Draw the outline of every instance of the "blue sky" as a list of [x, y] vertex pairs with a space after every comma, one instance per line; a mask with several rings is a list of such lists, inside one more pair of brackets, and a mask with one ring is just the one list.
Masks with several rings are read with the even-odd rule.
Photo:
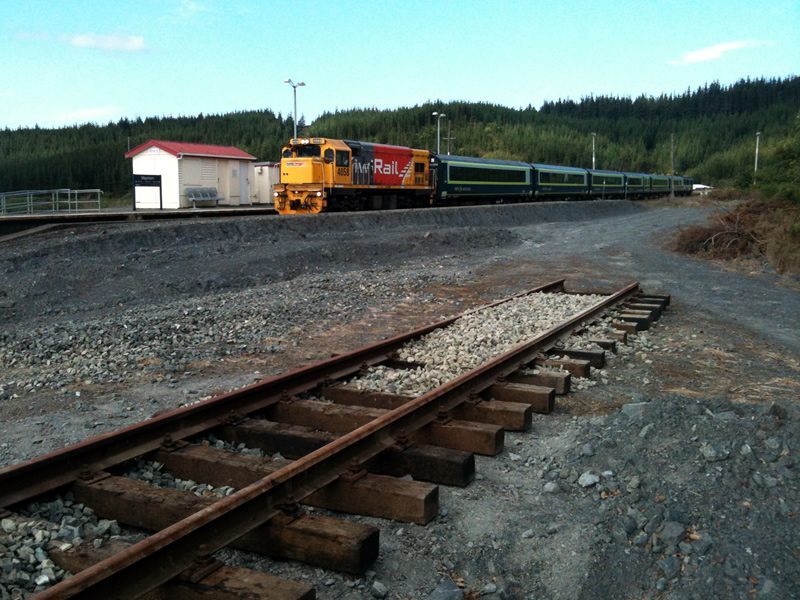
[[576, 100], [590, 94], [637, 95], [681, 92], [718, 79], [723, 85], [745, 77], [800, 75], [800, 0], [599, 1], [595, 0], [529, 1], [319, 1], [247, 2], [240, 0], [141, 0], [134, 2], [103, 0], [3, 0], [0, 4], [0, 44], [2, 79], [0, 86], [0, 127], [54, 126], [152, 116], [205, 114], [264, 108], [285, 114], [292, 110], [292, 90], [283, 80], [305, 81], [306, 87], [298, 89], [298, 112], [310, 121], [324, 111], [366, 106], [384, 108], [413, 105], [436, 99], [482, 101], [517, 107], [568, 97]]

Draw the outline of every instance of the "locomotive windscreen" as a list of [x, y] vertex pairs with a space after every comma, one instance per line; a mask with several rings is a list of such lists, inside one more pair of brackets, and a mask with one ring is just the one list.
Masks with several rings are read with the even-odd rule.
[[300, 145], [295, 147], [296, 157], [320, 157], [320, 146], [316, 145]]

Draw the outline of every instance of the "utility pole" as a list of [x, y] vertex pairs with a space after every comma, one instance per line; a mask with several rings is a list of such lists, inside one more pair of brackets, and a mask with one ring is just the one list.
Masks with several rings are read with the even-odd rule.
[[670, 197], [673, 201], [675, 197], [674, 188], [675, 165], [674, 158], [675, 135], [673, 132], [671, 135], [671, 147], [670, 151], [671, 163], [670, 191]]
[[451, 146], [450, 145], [450, 141], [455, 139], [455, 137], [451, 136], [450, 129], [451, 131], [450, 123], [451, 125], [451, 123], [448, 119], [448, 126], [447, 137], [443, 138], [447, 141], [447, 154], [450, 155]]
[[756, 134], [755, 158], [754, 168], [753, 185], [756, 185], [757, 171], [758, 167], [759, 145], [761, 133], [760, 131], [757, 131]]
[[596, 155], [595, 150], [596, 134], [597, 133], [593, 132], [591, 133], [592, 139], [592, 169], [595, 170], [596, 168]]

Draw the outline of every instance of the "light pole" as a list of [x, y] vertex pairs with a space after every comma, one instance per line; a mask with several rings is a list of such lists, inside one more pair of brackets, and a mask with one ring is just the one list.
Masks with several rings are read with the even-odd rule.
[[670, 157], [671, 163], [670, 191], [670, 198], [674, 201], [674, 184], [675, 174], [674, 157], [675, 139], [675, 135], [673, 132], [671, 135]]
[[597, 133], [593, 132], [591, 133], [592, 139], [592, 170], [596, 169], [596, 159], [595, 148], [596, 134]]
[[437, 116], [437, 154], [440, 154], [440, 122], [441, 118], [446, 117], [446, 114], [433, 111], [432, 116]]
[[455, 139], [455, 137], [451, 135], [451, 124], [448, 120], [448, 126], [447, 137], [444, 138], [447, 142], [447, 154], [450, 155], [451, 141]]
[[754, 167], [754, 172], [753, 183], [755, 186], [756, 182], [758, 165], [759, 147], [761, 132], [757, 130], [756, 135], [755, 160]]
[[294, 116], [293, 121], [294, 129], [294, 133], [293, 137], [297, 139], [297, 87], [301, 87], [305, 86], [305, 82], [293, 83], [292, 79], [288, 79], [283, 82], [292, 86], [293, 90], [294, 102]]

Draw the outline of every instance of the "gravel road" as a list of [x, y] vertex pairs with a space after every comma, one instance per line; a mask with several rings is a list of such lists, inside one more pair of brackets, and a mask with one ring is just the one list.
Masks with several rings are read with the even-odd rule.
[[[800, 509], [797, 468], [800, 373], [800, 296], [798, 282], [755, 264], [731, 266], [676, 255], [668, 249], [676, 228], [703, 221], [712, 210], [692, 198], [673, 206], [622, 202], [564, 203], [291, 218], [262, 217], [213, 221], [80, 227], [23, 238], [0, 248], [0, 465], [11, 464], [184, 403], [363, 344], [557, 278], [566, 277], [569, 289], [608, 290], [637, 279], [649, 293], [671, 293], [674, 303], [656, 326], [609, 360], [609, 366], [559, 403], [555, 414], [536, 417], [532, 432], [508, 435], [506, 452], [494, 459], [478, 458], [478, 480], [465, 490], [442, 488], [442, 513], [428, 528], [357, 517], [382, 528], [382, 555], [372, 571], [360, 579], [234, 552], [225, 553], [229, 560], [314, 583], [320, 598], [503, 598], [790, 598], [800, 596], [800, 536], [795, 522]], [[35, 530], [6, 525], [0, 532], [0, 599], [13, 559], [37, 560]], [[45, 518], [71, 507], [68, 501], [31, 509], [30, 518]], [[88, 531], [117, 527], [93, 518]], [[76, 526], [73, 513], [51, 535]]]

